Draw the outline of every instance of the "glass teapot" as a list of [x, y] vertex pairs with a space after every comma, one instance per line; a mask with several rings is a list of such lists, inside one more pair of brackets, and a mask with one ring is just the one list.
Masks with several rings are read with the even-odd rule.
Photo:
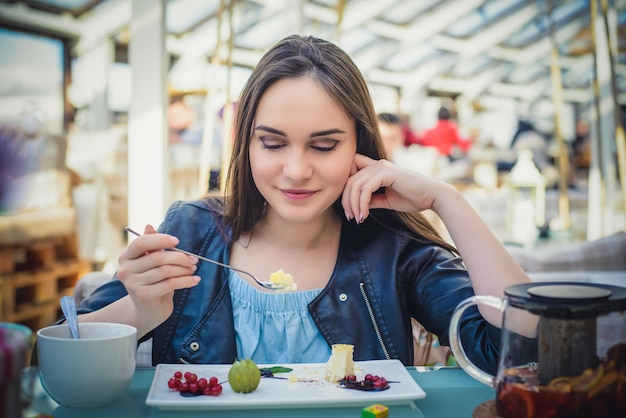
[[[491, 296], [473, 296], [460, 303], [452, 318], [450, 326], [450, 344], [452, 352], [459, 365], [473, 378], [494, 388], [496, 392], [496, 411], [499, 418], [525, 417], [539, 418], [580, 417], [607, 418], [626, 417], [626, 288], [600, 284], [553, 282], [517, 284], [506, 288], [504, 299]], [[481, 303], [501, 310], [503, 314], [500, 357], [496, 377], [481, 370], [469, 360], [460, 341], [459, 328], [463, 312], [470, 307]]]

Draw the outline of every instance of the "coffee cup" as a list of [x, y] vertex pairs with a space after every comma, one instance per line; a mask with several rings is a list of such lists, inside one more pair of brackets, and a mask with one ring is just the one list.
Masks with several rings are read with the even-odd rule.
[[132, 379], [136, 364], [137, 334], [136, 328], [128, 325], [113, 323], [97, 323], [79, 323], [80, 339], [73, 339], [67, 324], [55, 325], [40, 329], [37, 333], [37, 347], [39, 366], [39, 374], [42, 385], [51, 398], [61, 405], [79, 408], [97, 407], [111, 403], [126, 391]]

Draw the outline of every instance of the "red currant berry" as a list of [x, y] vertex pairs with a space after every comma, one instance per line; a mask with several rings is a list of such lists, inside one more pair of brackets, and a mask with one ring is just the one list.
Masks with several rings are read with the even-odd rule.
[[208, 385], [209, 387], [213, 387], [217, 385], [218, 384], [218, 380], [216, 376], [215, 378], [214, 376], [209, 379], [209, 383]]
[[187, 392], [189, 391], [189, 387], [187, 382], [185, 381], [186, 382], [181, 382], [179, 386], [179, 391], [182, 392]]
[[171, 389], [177, 389], [178, 381], [178, 380], [172, 377], [168, 381], [168, 387]]
[[346, 381], [351, 382], [356, 382], [357, 380], [357, 379], [356, 375], [352, 374], [345, 377]]
[[212, 396], [217, 396], [221, 394], [222, 390], [222, 386], [218, 384], [218, 385], [211, 387], [210, 390]]
[[198, 379], [197, 384], [200, 389], [204, 389], [205, 387], [209, 386], [206, 378], [203, 377]]

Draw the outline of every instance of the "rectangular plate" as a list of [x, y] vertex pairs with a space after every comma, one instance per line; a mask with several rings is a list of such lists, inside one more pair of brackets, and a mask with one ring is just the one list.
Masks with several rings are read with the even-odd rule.
[[[407, 404], [416, 399], [423, 399], [426, 395], [399, 360], [375, 360], [355, 362], [355, 373], [359, 381], [368, 373], [385, 377], [388, 381], [398, 381], [390, 384], [390, 388], [383, 391], [362, 391], [343, 388], [323, 380], [325, 363], [285, 364], [279, 365], [294, 369], [292, 372], [301, 380], [311, 380], [311, 382], [291, 382], [287, 380], [262, 377], [258, 389], [248, 394], [234, 393], [227, 381], [227, 375], [231, 365], [201, 365], [161, 364], [157, 365], [151, 387], [146, 399], [146, 404], [164, 410], [198, 410], [306, 408], [338, 406], [366, 406], [374, 403], [395, 404]], [[190, 371], [208, 379], [213, 376], [217, 377], [219, 382], [224, 382], [222, 395], [216, 396], [183, 397], [176, 391], [169, 389], [167, 383], [176, 371], [186, 372]], [[281, 373], [276, 376], [288, 377], [290, 373]], [[272, 365], [259, 365], [259, 367], [269, 367]]]

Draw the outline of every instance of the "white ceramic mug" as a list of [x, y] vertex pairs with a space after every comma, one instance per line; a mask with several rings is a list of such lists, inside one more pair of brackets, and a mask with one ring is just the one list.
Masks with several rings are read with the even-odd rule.
[[79, 323], [80, 339], [76, 340], [72, 338], [67, 324], [49, 326], [37, 332], [37, 345], [40, 377], [42, 385], [48, 394], [59, 404], [79, 408], [103, 406], [112, 402], [125, 392], [132, 379], [136, 364], [137, 334], [136, 328], [127, 325], [112, 323]]

